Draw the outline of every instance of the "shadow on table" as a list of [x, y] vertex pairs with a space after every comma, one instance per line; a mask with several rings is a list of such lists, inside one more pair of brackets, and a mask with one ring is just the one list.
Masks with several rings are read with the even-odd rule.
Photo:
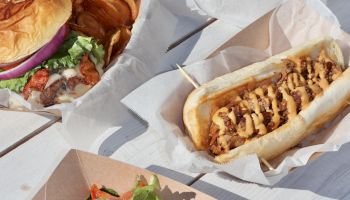
[[[177, 172], [166, 168], [154, 165], [150, 165], [147, 169], [158, 174], [165, 176], [182, 183], [190, 186], [217, 199], [238, 200], [245, 199], [245, 198], [214, 185], [208, 183], [203, 181], [197, 180], [197, 178], [194, 178], [188, 175]], [[177, 199], [181, 200], [184, 199], [184, 200], [194, 194], [188, 193], [184, 193], [176, 194], [178, 193], [173, 193], [173, 195], [171, 199], [177, 200]]]
[[190, 185], [193, 181], [194, 178], [191, 176], [181, 173], [178, 172], [170, 169], [168, 169], [164, 167], [153, 165], [150, 166], [146, 168], [146, 169], [150, 171], [167, 177], [182, 183], [188, 185]]
[[195, 198], [196, 197], [196, 193], [194, 192], [181, 192], [183, 193], [177, 192], [172, 192], [168, 186], [165, 186], [159, 193], [162, 198], [163, 196], [163, 199], [180, 200], [190, 200]]
[[236, 194], [221, 188], [222, 187], [218, 186], [208, 183], [204, 181], [199, 180], [190, 186], [213, 197], [217, 199], [224, 200], [241, 200], [246, 199]]
[[[259, 186], [273, 189], [282, 188], [280, 189], [303, 190], [309, 191], [323, 197], [338, 199], [350, 199], [350, 142], [342, 146], [339, 151], [325, 153], [317, 159], [310, 162], [305, 166], [299, 167], [294, 170], [273, 186], [267, 186], [261, 185]], [[221, 178], [231, 180], [242, 183], [248, 183], [225, 173], [217, 173]], [[207, 193], [215, 197], [221, 197], [226, 195], [227, 191], [220, 192], [221, 188], [217, 188], [211, 193]], [[205, 186], [201, 186], [201, 184], [208, 184], [199, 181], [192, 185], [196, 188], [205, 188]], [[221, 199], [231, 199], [226, 197]]]
[[[148, 126], [147, 122], [146, 122], [138, 116], [132, 111], [127, 111], [133, 115], [132, 119], [128, 119], [127, 121], [120, 121], [116, 122], [115, 126], [120, 126], [121, 128], [106, 139], [100, 146], [98, 154], [100, 155], [107, 156], [107, 157], [111, 155], [116, 151], [124, 144], [130, 141], [139, 136], [147, 130]], [[180, 44], [175, 48], [168, 52], [165, 57], [163, 62], [159, 65], [162, 66], [162, 71], [161, 73], [169, 71], [176, 69], [174, 65], [176, 63], [182, 64], [186, 59], [194, 47], [199, 38], [200, 38], [201, 32], [194, 35], [187, 40]], [[123, 105], [125, 110], [127, 108]]]
[[327, 1], [327, 5], [330, 10], [336, 15], [340, 23], [343, 30], [349, 33], [350, 33], [350, 25], [349, 20], [348, 20], [350, 16], [350, 12], [348, 12], [350, 4], [350, 2], [347, 0], [330, 0], [332, 1]]
[[346, 143], [348, 144], [343, 145], [339, 151], [335, 152], [329, 152], [324, 154], [317, 159], [309, 163], [305, 166], [297, 168], [279, 182], [272, 187], [307, 190], [315, 193], [322, 196], [331, 198], [340, 199], [350, 199], [350, 143]]
[[124, 144], [130, 141], [139, 136], [147, 130], [148, 126], [147, 122], [146, 122], [136, 115], [136, 114], [129, 110], [128, 112], [132, 114], [134, 117], [130, 119], [126, 122], [123, 122], [120, 129], [118, 130], [106, 139], [100, 146], [98, 154], [101, 155], [109, 157], [110, 156], [116, 151]]
[[[168, 187], [170, 186], [166, 185], [162, 187], [161, 191], [158, 192], [158, 193], [162, 198], [163, 199], [180, 200], [188, 200], [195, 199], [197, 195], [195, 192], [185, 192], [173, 191]], [[144, 181], [147, 182], [147, 181], [144, 176], [139, 177]]]

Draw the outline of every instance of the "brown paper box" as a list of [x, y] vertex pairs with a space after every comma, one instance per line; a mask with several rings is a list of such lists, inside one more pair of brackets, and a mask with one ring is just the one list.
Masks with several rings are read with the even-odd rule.
[[[92, 184], [102, 185], [116, 190], [120, 194], [128, 191], [134, 187], [136, 175], [142, 175], [147, 181], [153, 173], [146, 170], [129, 165], [115, 160], [81, 151], [77, 150], [70, 150], [58, 166], [45, 184], [35, 196], [33, 200], [60, 200], [64, 199], [75, 200], [85, 200], [89, 195], [89, 189]], [[209, 200], [213, 198], [192, 188], [160, 175], [157, 175], [159, 179], [161, 187], [160, 195], [163, 199], [182, 200], [198, 199]]]

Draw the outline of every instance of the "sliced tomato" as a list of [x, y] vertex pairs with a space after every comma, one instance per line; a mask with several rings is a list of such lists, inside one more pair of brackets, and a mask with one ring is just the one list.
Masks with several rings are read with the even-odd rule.
[[22, 63], [24, 61], [20, 61], [18, 62], [12, 63], [1, 67], [1, 69], [6, 71], [16, 67]]
[[46, 69], [40, 69], [33, 75], [25, 86], [23, 91], [22, 94], [26, 100], [27, 99], [28, 99], [32, 90], [41, 91], [41, 92], [44, 90], [49, 78], [49, 71]]
[[6, 71], [11, 69], [14, 68], [20, 64], [20, 61], [19, 63], [16, 63], [10, 64], [2, 67], [0, 68]]
[[138, 181], [136, 188], [137, 187], [143, 187], [148, 185], [143, 181]]
[[23, 58], [18, 61], [14, 62], [10, 64], [6, 64], [1, 66], [0, 69], [4, 70], [6, 71], [16, 67], [28, 59], [30, 56], [26, 56], [28, 57]]
[[132, 191], [128, 191], [130, 192], [123, 193], [119, 198], [119, 200], [130, 200], [131, 199], [133, 195]]
[[113, 198], [115, 197], [107, 193], [102, 191], [98, 188], [96, 184], [93, 184], [91, 187], [90, 191], [91, 197], [92, 200], [95, 200], [101, 198]]

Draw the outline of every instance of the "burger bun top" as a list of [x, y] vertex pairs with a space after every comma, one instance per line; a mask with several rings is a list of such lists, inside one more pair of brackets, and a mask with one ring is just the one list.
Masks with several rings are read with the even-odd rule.
[[12, 63], [28, 56], [34, 53], [50, 41], [51, 41], [60, 28], [65, 24], [70, 17], [72, 12], [72, 4], [71, 0], [25, 0], [26, 2], [18, 11], [18, 6], [11, 2], [7, 5], [0, 7], [0, 13], [2, 9], [9, 9], [9, 13], [13, 13], [13, 15], [3, 19], [0, 19], [0, 64]]

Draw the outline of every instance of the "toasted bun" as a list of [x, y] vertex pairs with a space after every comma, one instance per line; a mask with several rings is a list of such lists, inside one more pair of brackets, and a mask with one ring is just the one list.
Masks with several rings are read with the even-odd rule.
[[0, 62], [1, 64], [14, 62], [35, 52], [51, 40], [55, 35], [61, 26], [65, 24], [71, 15], [72, 9], [72, 4], [71, 0], [25, 0], [28, 2], [18, 9], [15, 4], [11, 6], [4, 6], [0, 9], [7, 9], [9, 13], [14, 14], [7, 18], [1, 19], [0, 26]]
[[[208, 144], [209, 130], [212, 113], [219, 107], [228, 103], [229, 99], [237, 94], [236, 88], [253, 81], [260, 81], [270, 77], [275, 73], [282, 70], [282, 59], [292, 56], [317, 55], [324, 48], [328, 56], [340, 65], [344, 67], [344, 59], [340, 48], [336, 42], [330, 38], [326, 38], [321, 40], [315, 41], [301, 47], [295, 48], [274, 56], [264, 61], [253, 64], [231, 73], [221, 76], [194, 90], [189, 96], [184, 106], [183, 117], [186, 128], [195, 145], [198, 150], [208, 150]], [[303, 110], [295, 117], [282, 126], [271, 132], [257, 139], [229, 151], [229, 152], [215, 157], [215, 161], [223, 163], [238, 157], [249, 154], [255, 154], [266, 159], [270, 159], [278, 155], [297, 144], [304, 138], [319, 128], [326, 122], [334, 118], [341, 109], [345, 107], [350, 96], [350, 70], [346, 69], [339, 78], [335, 80], [327, 90], [322, 94], [314, 99], [305, 110]]]

